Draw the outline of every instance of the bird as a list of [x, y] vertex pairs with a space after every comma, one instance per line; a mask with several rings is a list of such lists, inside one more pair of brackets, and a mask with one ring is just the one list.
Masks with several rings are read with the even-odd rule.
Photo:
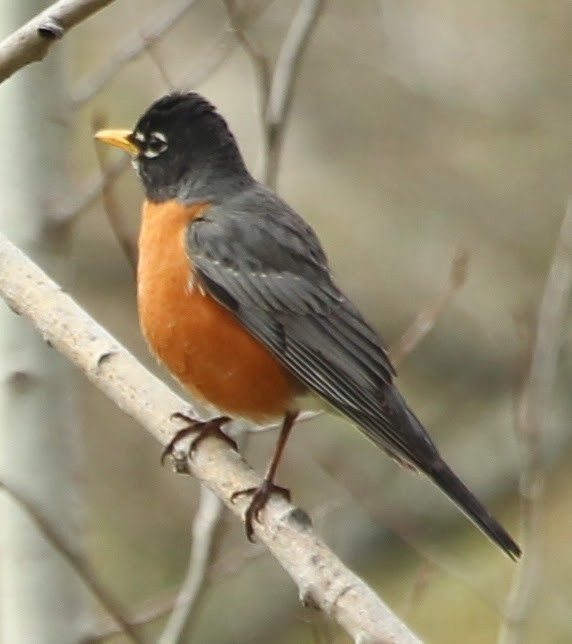
[[289, 491], [275, 483], [276, 472], [292, 428], [307, 402], [344, 417], [400, 465], [425, 474], [475, 525], [514, 561], [522, 555], [519, 545], [450, 468], [426, 430], [395, 385], [396, 374], [382, 340], [335, 281], [324, 250], [313, 228], [270, 188], [257, 181], [249, 171], [236, 140], [223, 116], [205, 97], [192, 91], [171, 92], [152, 103], [132, 129], [105, 129], [94, 134], [98, 140], [129, 152], [145, 193], [138, 244], [137, 298], [140, 327], [152, 353], [196, 399], [206, 402], [224, 414], [205, 422], [193, 421], [173, 438], [171, 448], [182, 434], [197, 431], [197, 440], [210, 433], [223, 434], [221, 427], [231, 418], [242, 418], [257, 424], [280, 421], [282, 428], [261, 486], [237, 492], [251, 497], [244, 517], [249, 540], [270, 496], [275, 493], [290, 498]]

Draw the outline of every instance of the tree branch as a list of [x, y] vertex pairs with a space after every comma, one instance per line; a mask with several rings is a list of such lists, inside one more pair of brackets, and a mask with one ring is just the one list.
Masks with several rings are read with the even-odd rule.
[[[187, 404], [140, 364], [107, 332], [103, 329], [14, 245], [0, 235], [0, 293], [12, 309], [30, 319], [45, 339], [83, 371], [88, 378], [126, 413], [135, 419], [163, 445], [168, 443], [176, 429], [170, 419], [173, 412], [183, 410]], [[323, 610], [351, 635], [355, 641], [363, 644], [393, 642], [413, 643], [420, 641], [389, 609], [363, 581], [344, 566], [332, 551], [313, 533], [308, 516], [300, 509], [280, 498], [272, 498], [264, 510], [262, 523], [254, 525], [256, 534], [297, 585], [301, 599], [305, 604]], [[259, 485], [262, 479], [234, 451], [221, 441], [206, 439], [188, 463], [190, 471], [213, 491], [235, 515], [242, 517], [248, 503], [247, 499], [240, 499], [234, 504], [229, 500], [235, 491]]]
[[513, 578], [499, 640], [503, 644], [516, 644], [524, 639], [523, 629], [539, 588], [538, 582], [541, 565], [541, 543], [544, 526], [542, 507], [544, 480], [544, 464], [542, 454], [542, 441], [547, 429], [556, 374], [558, 357], [562, 343], [565, 322], [572, 289], [572, 198], [570, 198], [561, 226], [539, 308], [536, 335], [532, 349], [529, 372], [525, 381], [516, 420], [517, 435], [522, 449], [522, 470], [520, 487], [521, 501], [521, 527], [523, 543], [523, 559]]
[[292, 102], [294, 85], [302, 57], [319, 17], [324, 4], [323, 0], [302, 0], [283, 40], [275, 66], [271, 69], [268, 59], [244, 31], [244, 22], [233, 0], [223, 0], [232, 29], [239, 43], [251, 60], [257, 79], [263, 134], [260, 169], [256, 174], [260, 180], [270, 186], [275, 188], [284, 132]]
[[186, 629], [206, 588], [205, 584], [212, 555], [213, 537], [222, 516], [223, 507], [220, 499], [202, 484], [198, 509], [193, 520], [191, 553], [186, 577], [181, 587], [174, 607], [170, 615], [165, 628], [159, 640], [159, 644], [176, 644], [183, 641]]
[[193, 6], [197, 0], [182, 0], [167, 13], [162, 5], [143, 28], [129, 34], [119, 46], [105, 61], [101, 66], [78, 82], [70, 93], [72, 106], [78, 108], [94, 97], [124, 66], [138, 57], [159, 41], [164, 35], [176, 25]]
[[0, 488], [6, 492], [23, 508], [40, 532], [55, 550], [61, 554], [97, 600], [112, 618], [114, 622], [119, 628], [131, 641], [142, 644], [143, 640], [131, 624], [124, 618], [122, 609], [118, 607], [116, 600], [112, 597], [86, 563], [83, 557], [68, 543], [66, 538], [53, 526], [43, 513], [40, 508], [4, 480], [0, 480]]
[[29, 64], [43, 59], [54, 41], [60, 39], [70, 29], [89, 17], [96, 12], [112, 2], [114, 0], [61, 0], [52, 5], [0, 42], [0, 82], [4, 81], [21, 68]]
[[466, 249], [459, 248], [453, 259], [448, 285], [442, 292], [424, 306], [411, 324], [395, 345], [391, 347], [389, 351], [393, 363], [397, 368], [407, 356], [414, 351], [417, 347], [431, 331], [448, 306], [454, 296], [466, 281], [468, 272], [469, 254]]
[[274, 70], [264, 117], [266, 156], [263, 181], [271, 186], [275, 186], [277, 178], [279, 162], [285, 127], [292, 103], [294, 86], [301, 60], [324, 5], [324, 0], [301, 0], [300, 4], [282, 44]]

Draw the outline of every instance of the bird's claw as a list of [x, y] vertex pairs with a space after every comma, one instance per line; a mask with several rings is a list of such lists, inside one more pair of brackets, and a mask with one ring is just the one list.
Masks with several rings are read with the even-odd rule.
[[193, 434], [196, 434], [189, 447], [188, 456], [192, 455], [202, 441], [209, 436], [214, 436], [226, 442], [236, 451], [238, 451], [237, 443], [230, 437], [222, 431], [222, 425], [232, 420], [228, 417], [224, 416], [218, 417], [205, 421], [194, 419], [180, 412], [176, 412], [171, 415], [171, 420], [181, 420], [187, 422], [188, 425], [176, 432], [164, 449], [161, 456], [161, 463], [164, 464], [165, 460], [168, 456], [173, 456], [177, 460], [175, 456], [175, 450], [178, 443], [183, 439]]
[[291, 494], [288, 489], [274, 484], [272, 481], [265, 479], [259, 487], [253, 487], [238, 491], [232, 494], [231, 501], [233, 504], [239, 496], [252, 496], [251, 500], [246, 510], [244, 519], [246, 535], [249, 541], [254, 543], [254, 529], [253, 524], [255, 520], [259, 523], [261, 523], [260, 515], [272, 494], [277, 494], [283, 497], [286, 501], [290, 502], [291, 498]]

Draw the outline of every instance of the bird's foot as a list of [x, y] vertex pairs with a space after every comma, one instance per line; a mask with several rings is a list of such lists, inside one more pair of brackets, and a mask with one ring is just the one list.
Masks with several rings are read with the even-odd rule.
[[231, 498], [231, 502], [235, 502], [238, 497], [247, 495], [252, 497], [245, 513], [245, 529], [247, 538], [250, 542], [254, 542], [254, 531], [253, 524], [255, 520], [261, 524], [260, 514], [266, 505], [269, 499], [272, 494], [277, 494], [283, 497], [289, 502], [291, 499], [290, 491], [286, 488], [276, 485], [270, 480], [264, 479], [261, 485], [257, 487], [253, 487], [238, 491], [232, 494]]
[[188, 455], [191, 456], [201, 442], [209, 436], [221, 439], [230, 445], [236, 451], [238, 451], [237, 443], [230, 437], [222, 431], [222, 426], [231, 420], [228, 416], [223, 416], [204, 421], [194, 419], [180, 412], [177, 412], [171, 415], [171, 420], [180, 420], [184, 421], [188, 424], [176, 433], [163, 450], [161, 457], [161, 463], [164, 464], [165, 459], [169, 456], [174, 456], [177, 444], [183, 439], [191, 435], [196, 434], [189, 447]]

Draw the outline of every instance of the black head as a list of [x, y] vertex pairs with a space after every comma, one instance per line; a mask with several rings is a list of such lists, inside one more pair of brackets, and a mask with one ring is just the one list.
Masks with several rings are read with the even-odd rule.
[[175, 198], [183, 202], [201, 200], [218, 201], [253, 181], [247, 170], [235, 140], [225, 121], [205, 98], [195, 93], [172, 93], [156, 101], [141, 117], [127, 139], [136, 151], [135, 164], [149, 200], [158, 201]]

